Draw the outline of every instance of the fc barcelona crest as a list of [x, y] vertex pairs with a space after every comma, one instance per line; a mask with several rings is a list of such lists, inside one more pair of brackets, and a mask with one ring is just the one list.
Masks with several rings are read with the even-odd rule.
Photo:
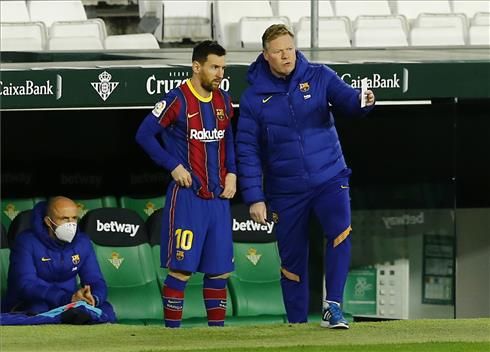
[[304, 82], [299, 84], [299, 88], [301, 92], [305, 92], [309, 91], [310, 87], [308, 82]]
[[216, 116], [218, 119], [219, 120], [223, 120], [225, 117], [224, 109], [216, 109]]
[[79, 254], [74, 254], [76, 255], [72, 255], [72, 263], [75, 265], [79, 264], [80, 260], [80, 258]]

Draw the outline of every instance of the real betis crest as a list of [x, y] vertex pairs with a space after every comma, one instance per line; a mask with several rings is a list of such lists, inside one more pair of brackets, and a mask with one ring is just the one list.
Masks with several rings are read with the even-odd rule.
[[108, 259], [111, 264], [117, 269], [121, 266], [124, 259], [123, 257], [120, 257], [119, 253], [113, 251], [110, 259]]
[[248, 253], [246, 256], [249, 261], [254, 265], [257, 265], [262, 255], [257, 253], [257, 250], [253, 248], [249, 248], [251, 249], [248, 249]]

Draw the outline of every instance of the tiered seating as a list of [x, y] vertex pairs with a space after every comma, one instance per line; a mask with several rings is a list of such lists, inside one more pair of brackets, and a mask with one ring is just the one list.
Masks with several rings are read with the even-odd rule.
[[30, 18], [26, 4], [24, 0], [20, 1], [16, 0], [11, 0], [9, 1], [0, 1], [0, 22], [4, 23], [5, 22], [29, 22]]
[[471, 24], [469, 28], [468, 41], [469, 45], [490, 45], [490, 12], [477, 12], [471, 20]]
[[391, 15], [391, 11], [387, 0], [351, 0], [347, 1], [343, 0], [335, 0], [334, 2], [335, 12], [337, 16], [347, 16], [353, 23], [357, 17], [362, 15], [366, 16], [381, 15]]
[[418, 1], [415, 5], [413, 0], [395, 0], [395, 13], [401, 15], [405, 16], [409, 21], [413, 21], [417, 18], [419, 14], [424, 13], [438, 13], [447, 14], [451, 13], [451, 9], [450, 5], [449, 0], [430, 0]]
[[249, 17], [253, 17], [274, 18], [272, 9], [268, 0], [242, 1], [229, 1], [221, 0], [214, 3], [214, 14], [215, 39], [226, 48], [241, 48], [241, 41], [239, 28], [238, 24], [242, 18]]
[[104, 47], [109, 50], [128, 49], [159, 49], [160, 47], [155, 36], [149, 33], [143, 33], [139, 34], [112, 35], [105, 37]]
[[185, 37], [194, 41], [198, 41], [212, 38], [212, 34], [211, 7], [212, 1], [202, 0], [177, 1], [161, 0], [140, 0], [139, 7], [140, 17], [149, 16], [155, 17], [160, 21], [154, 33], [158, 40], [164, 42], [177, 42], [182, 41]]
[[287, 17], [243, 17], [239, 20], [238, 27], [238, 35], [240, 39], [240, 43], [242, 48], [254, 49], [262, 49], [262, 44], [261, 37], [264, 32], [270, 25], [280, 23], [284, 24], [289, 27], [290, 25], [289, 21]]
[[43, 51], [46, 47], [47, 37], [45, 24], [41, 22], [2, 22], [0, 25], [0, 51]]
[[93, 242], [97, 258], [108, 287], [108, 299], [114, 307], [119, 322], [147, 324], [162, 321], [163, 308], [147, 231], [144, 221], [139, 217], [137, 213], [129, 209], [113, 208], [102, 208], [89, 211], [79, 224], [81, 230], [87, 233]]
[[[276, 10], [276, 15], [279, 16], [287, 17], [292, 25], [295, 33], [298, 33], [298, 25], [301, 19], [301, 18], [305, 17], [309, 18], [311, 15], [311, 7], [310, 9], [311, 1], [309, 0], [301, 0], [297, 1], [283, 0], [273, 0], [272, 3], [273, 6]], [[318, 8], [319, 17], [329, 17], [334, 16], [334, 12], [330, 0], [319, 0], [319, 10]]]
[[49, 30], [48, 50], [100, 50], [104, 48], [104, 41], [107, 35], [104, 22], [100, 19], [90, 19], [92, 20], [72, 21], [59, 21], [53, 22]]
[[462, 13], [466, 15], [468, 19], [473, 18], [477, 13], [482, 12], [490, 12], [490, 2], [487, 0], [452, 0], [453, 10], [454, 13]]
[[87, 20], [87, 16], [83, 4], [81, 0], [31, 0], [27, 2], [27, 6], [30, 16], [30, 21], [40, 21], [45, 23], [48, 28], [56, 21], [82, 21]]
[[[347, 17], [319, 17], [319, 47], [334, 48], [340, 48], [351, 47], [351, 34], [350, 22]], [[298, 23], [297, 30], [295, 37], [297, 47], [302, 48], [310, 47], [311, 41], [311, 26], [310, 17], [302, 17]]]
[[358, 16], [355, 22], [353, 41], [354, 46], [359, 47], [399, 47], [408, 46], [407, 34], [408, 28], [405, 17], [399, 15], [395, 16]]
[[414, 23], [410, 32], [410, 41], [412, 45], [425, 46], [440, 46], [465, 45], [466, 41], [466, 31], [467, 25], [465, 16], [461, 14], [435, 14], [423, 13], [419, 15]]

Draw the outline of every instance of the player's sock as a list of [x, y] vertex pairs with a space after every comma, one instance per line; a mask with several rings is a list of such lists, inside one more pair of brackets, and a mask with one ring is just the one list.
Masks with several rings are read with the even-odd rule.
[[224, 322], [226, 313], [227, 299], [227, 294], [226, 287], [227, 279], [211, 279], [207, 277], [204, 277], [203, 284], [203, 296], [206, 309], [207, 313], [208, 322], [208, 326], [224, 326]]
[[164, 284], [162, 291], [162, 297], [164, 310], [164, 314], [165, 326], [171, 328], [176, 328], [180, 327], [181, 323], [183, 310], [184, 300], [184, 292], [187, 282], [178, 279], [170, 275], [167, 275]]

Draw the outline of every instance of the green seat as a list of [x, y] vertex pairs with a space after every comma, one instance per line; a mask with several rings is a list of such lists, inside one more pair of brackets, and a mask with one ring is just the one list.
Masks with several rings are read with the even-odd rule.
[[87, 233], [92, 240], [97, 258], [108, 288], [108, 300], [114, 307], [119, 323], [146, 324], [163, 323], [163, 309], [159, 285], [155, 271], [155, 266], [145, 224], [141, 218], [132, 210], [119, 208], [99, 208], [87, 212], [80, 223], [81, 230]]
[[[28, 210], [32, 209], [36, 202], [31, 198], [20, 198], [18, 199], [11, 198], [7, 199], [1, 199], [2, 217], [2, 221], [7, 231], [10, 225], [13, 220], [20, 212], [24, 210]], [[6, 215], [5, 219], [3, 215]]]
[[262, 243], [239, 243], [235, 242], [234, 247], [235, 269], [230, 278], [229, 283], [229, 287], [236, 317], [256, 317], [258, 321], [263, 320], [283, 322], [285, 318], [285, 311], [280, 283], [280, 261], [276, 242]]
[[122, 196], [119, 201], [122, 208], [127, 208], [131, 209], [135, 211], [145, 220], [150, 216], [157, 210], [164, 207], [165, 201], [165, 196], [152, 197], [146, 198], [135, 198], [127, 196]]
[[1, 224], [5, 231], [8, 231], [8, 229], [12, 221], [2, 210], [1, 217]]
[[117, 207], [118, 205], [116, 197], [112, 196], [105, 196], [105, 197], [85, 199], [73, 199], [78, 208], [80, 220], [88, 211], [95, 209], [109, 207]]
[[10, 249], [8, 247], [7, 232], [2, 222], [1, 226], [0, 251], [0, 299], [3, 299], [5, 297], [7, 288], [7, 283], [9, 264]]

